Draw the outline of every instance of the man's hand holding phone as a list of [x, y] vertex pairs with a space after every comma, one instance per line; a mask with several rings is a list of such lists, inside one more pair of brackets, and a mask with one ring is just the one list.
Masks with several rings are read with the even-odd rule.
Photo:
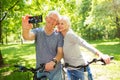
[[32, 29], [33, 26], [31, 22], [30, 24], [28, 21], [30, 16], [28, 15], [24, 16], [22, 18], [22, 26], [23, 30], [27, 29], [28, 30]]

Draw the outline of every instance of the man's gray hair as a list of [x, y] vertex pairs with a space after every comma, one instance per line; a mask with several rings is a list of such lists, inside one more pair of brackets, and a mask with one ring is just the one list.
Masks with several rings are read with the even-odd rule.
[[49, 12], [47, 16], [51, 16], [49, 15], [54, 14], [58, 16], [59, 19], [60, 17], [60, 15], [58, 11], [54, 10], [53, 11], [49, 11]]

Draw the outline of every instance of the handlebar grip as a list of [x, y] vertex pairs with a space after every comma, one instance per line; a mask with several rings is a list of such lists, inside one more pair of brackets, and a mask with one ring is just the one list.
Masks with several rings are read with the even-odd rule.
[[110, 56], [110, 60], [113, 60], [114, 58], [114, 56]]
[[18, 65], [14, 65], [14, 67], [21, 67]]
[[21, 68], [26, 68], [24, 66], [18, 65], [14, 65], [14, 67]]
[[24, 71], [29, 70], [24, 66], [19, 65], [15, 65], [13, 66], [17, 68], [21, 71]]
[[[105, 61], [102, 59], [101, 58], [101, 62], [103, 62], [103, 65], [106, 65]], [[113, 60], [114, 58], [114, 56], [110, 56], [110, 60]]]

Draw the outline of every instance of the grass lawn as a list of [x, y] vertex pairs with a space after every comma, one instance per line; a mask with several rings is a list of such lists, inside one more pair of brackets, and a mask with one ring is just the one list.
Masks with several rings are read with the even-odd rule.
[[[15, 72], [14, 73], [15, 68], [12, 66], [15, 64], [20, 64], [24, 65], [28, 67], [35, 67], [35, 49], [34, 44], [10, 44], [8, 45], [2, 45], [1, 47], [2, 53], [4, 60], [5, 66], [0, 68], [0, 80], [32, 80], [32, 74], [28, 72], [27, 73]], [[119, 77], [120, 73], [119, 71], [120, 69], [120, 43], [117, 41], [98, 41], [96, 42], [90, 42], [90, 43], [102, 52], [106, 54], [114, 56], [115, 58], [111, 63], [111, 64], [104, 66], [100, 65], [99, 63], [95, 64], [92, 64], [91, 67], [94, 79], [95, 80], [120, 80], [120, 75]], [[83, 49], [83, 53], [86, 53], [83, 55], [87, 55], [85, 57], [88, 59], [90, 59], [93, 57], [97, 57], [95, 56], [91, 53], [86, 50], [87, 49], [81, 48]], [[90, 56], [92, 55], [92, 57]]]

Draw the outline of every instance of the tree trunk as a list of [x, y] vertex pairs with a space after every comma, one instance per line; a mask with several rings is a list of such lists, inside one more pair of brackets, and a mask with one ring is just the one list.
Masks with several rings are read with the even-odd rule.
[[120, 20], [117, 16], [116, 18], [116, 21], [117, 33], [116, 33], [118, 38], [120, 39], [120, 23], [119, 25]]
[[[0, 45], [4, 44], [3, 43], [2, 36], [2, 21], [0, 21]], [[4, 64], [2, 55], [1, 50], [0, 48], [0, 66], [2, 66]]]
[[[0, 16], [0, 44], [3, 44], [2, 33], [2, 21]], [[1, 12], [0, 14], [1, 16]]]
[[[14, 5], [9, 8], [7, 8], [9, 9], [5, 12], [3, 12], [2, 11], [2, 4], [0, 0], [0, 10], [1, 13], [0, 14], [0, 45], [3, 44], [2, 31], [2, 22], [5, 18], [7, 15], [8, 11], [9, 11], [15, 7], [15, 5], [17, 5], [17, 3], [21, 0], [19, 0], [15, 2], [15, 4], [12, 4]], [[4, 64], [2, 55], [1, 50], [0, 48], [0, 66], [2, 66]], [[2, 13], [3, 13], [4, 13], [3, 16], [2, 15]]]
[[0, 67], [4, 64], [2, 55], [1, 50], [0, 48]]
[[[2, 17], [0, 16], [0, 45], [4, 44], [3, 43], [2, 34]], [[0, 48], [0, 67], [4, 64], [2, 55], [1, 50]], [[0, 2], [0, 9], [1, 7], [2, 9], [1, 1]], [[2, 13], [0, 13], [1, 16]], [[0, 10], [1, 12], [1, 9]]]

